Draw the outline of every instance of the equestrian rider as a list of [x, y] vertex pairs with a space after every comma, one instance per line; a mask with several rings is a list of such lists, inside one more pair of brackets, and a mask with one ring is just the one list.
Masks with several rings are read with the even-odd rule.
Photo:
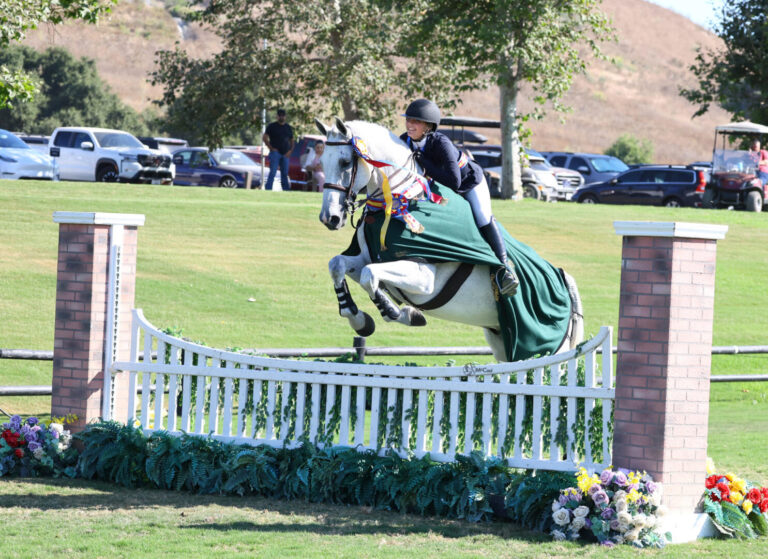
[[492, 214], [490, 195], [487, 183], [482, 170], [477, 164], [458, 150], [447, 136], [436, 131], [441, 118], [440, 110], [434, 102], [426, 99], [417, 99], [408, 106], [404, 115], [406, 119], [406, 132], [399, 137], [412, 149], [414, 159], [423, 168], [426, 175], [438, 183], [454, 190], [469, 202], [476, 223], [481, 234], [503, 266], [495, 274], [496, 282], [500, 292], [504, 295], [514, 295], [519, 284], [512, 264], [507, 257], [506, 246], [495, 219]]

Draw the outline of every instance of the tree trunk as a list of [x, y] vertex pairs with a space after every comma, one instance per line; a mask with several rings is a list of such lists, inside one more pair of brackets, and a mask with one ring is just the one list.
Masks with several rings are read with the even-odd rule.
[[519, 89], [518, 82], [512, 78], [511, 83], [504, 83], [500, 85], [500, 110], [502, 157], [501, 197], [505, 199], [522, 199], [522, 189], [520, 155], [520, 144], [517, 117], [517, 96]]

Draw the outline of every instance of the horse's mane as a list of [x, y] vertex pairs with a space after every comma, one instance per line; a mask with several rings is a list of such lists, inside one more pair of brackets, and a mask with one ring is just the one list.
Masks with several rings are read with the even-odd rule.
[[368, 148], [374, 158], [381, 157], [386, 154], [381, 153], [382, 144], [379, 142], [386, 141], [390, 142], [397, 153], [402, 152], [402, 156], [405, 157], [410, 154], [410, 150], [405, 143], [397, 135], [387, 128], [381, 125], [371, 122], [358, 120], [343, 123], [352, 131], [352, 134], [361, 138], [365, 141]]

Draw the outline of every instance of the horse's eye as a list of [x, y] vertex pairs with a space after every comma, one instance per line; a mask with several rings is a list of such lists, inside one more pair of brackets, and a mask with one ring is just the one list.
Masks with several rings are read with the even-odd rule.
[[341, 159], [339, 162], [340, 167], [345, 168], [349, 166], [350, 166], [351, 162], [350, 160], [345, 159]]

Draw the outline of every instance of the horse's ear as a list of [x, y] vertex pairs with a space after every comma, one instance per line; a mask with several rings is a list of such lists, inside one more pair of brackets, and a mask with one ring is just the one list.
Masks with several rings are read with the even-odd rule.
[[342, 120], [338, 117], [336, 117], [335, 120], [337, 129], [340, 133], [349, 138], [350, 137], [350, 133], [348, 129]]
[[315, 118], [314, 122], [316, 126], [321, 133], [323, 135], [327, 137], [328, 133], [328, 129], [327, 128], [319, 119]]

